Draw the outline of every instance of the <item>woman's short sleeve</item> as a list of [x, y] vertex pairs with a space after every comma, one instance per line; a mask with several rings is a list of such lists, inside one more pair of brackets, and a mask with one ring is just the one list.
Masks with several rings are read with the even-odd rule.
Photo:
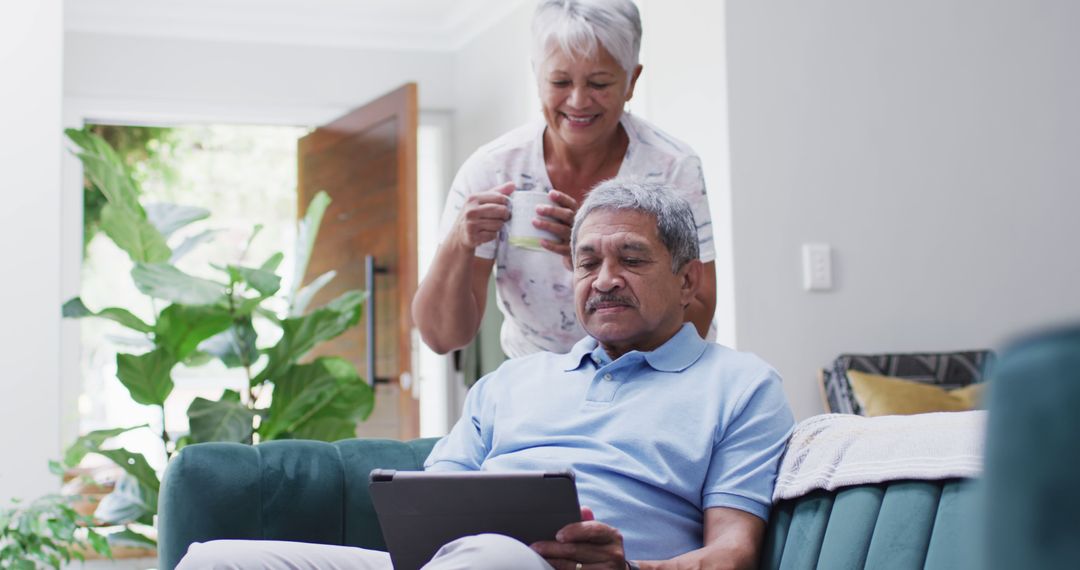
[[691, 154], [681, 158], [675, 164], [671, 174], [670, 183], [684, 199], [688, 201], [693, 212], [699, 240], [699, 252], [701, 261], [705, 263], [714, 261], [716, 257], [711, 216], [706, 191], [701, 161], [696, 155]]

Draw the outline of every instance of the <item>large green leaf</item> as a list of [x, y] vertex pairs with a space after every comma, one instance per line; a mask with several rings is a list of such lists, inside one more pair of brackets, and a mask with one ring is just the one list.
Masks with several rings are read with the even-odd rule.
[[233, 322], [228, 310], [221, 307], [202, 305], [193, 306], [177, 304], [172, 304], [162, 311], [155, 328], [155, 343], [160, 347], [166, 348], [177, 361], [183, 360], [197, 348], [201, 342], [229, 328]]
[[129, 171], [119, 156], [104, 139], [94, 133], [68, 128], [67, 135], [81, 149], [77, 154], [83, 164], [86, 177], [102, 192], [108, 202], [102, 209], [100, 219], [101, 229], [136, 262], [153, 263], [167, 261], [171, 254], [164, 237], [148, 220], [146, 212], [138, 202], [139, 190]]
[[227, 368], [233, 368], [252, 365], [259, 358], [259, 354], [256, 344], [257, 336], [250, 317], [247, 317], [239, 323], [235, 323], [228, 329], [213, 336], [202, 342], [199, 346], [199, 350], [218, 358]]
[[221, 400], [215, 401], [197, 397], [187, 410], [190, 426], [191, 443], [219, 441], [250, 443], [253, 430], [253, 420], [256, 414], [241, 403], [236, 392], [227, 391]]
[[214, 305], [225, 298], [225, 286], [217, 282], [188, 275], [173, 266], [161, 263], [155, 264], [137, 263], [130, 273], [138, 289], [143, 293], [153, 297], [187, 305]]
[[128, 390], [133, 400], [141, 404], [161, 406], [172, 390], [174, 385], [171, 376], [171, 370], [179, 360], [166, 348], [158, 348], [143, 355], [117, 354], [117, 376], [120, 381]]
[[156, 548], [157, 543], [154, 539], [134, 531], [129, 528], [126, 528], [117, 532], [110, 533], [108, 536], [108, 545], [115, 547], [119, 546], [141, 548]]
[[146, 219], [145, 215], [121, 208], [111, 202], [103, 207], [101, 214], [100, 223], [103, 230], [115, 244], [128, 254], [132, 261], [139, 263], [157, 263], [164, 262], [170, 259], [172, 253], [166, 242], [165, 237]]
[[186, 238], [177, 246], [172, 249], [172, 254], [169, 260], [169, 264], [175, 264], [188, 253], [198, 246], [213, 240], [214, 237], [224, 230], [212, 229], [208, 229], [197, 234]]
[[64, 460], [64, 464], [69, 467], [73, 467], [80, 463], [87, 453], [97, 452], [106, 441], [123, 433], [137, 429], [148, 427], [146, 423], [137, 426], [99, 430], [93, 431], [81, 436], [70, 446], [65, 451]]
[[284, 258], [283, 254], [279, 252], [275, 252], [261, 265], [259, 269], [270, 272], [275, 272], [280, 265]]
[[106, 308], [96, 313], [87, 308], [79, 296], [67, 301], [62, 308], [62, 317], [70, 318], [98, 317], [116, 322], [128, 328], [145, 333], [153, 332], [153, 327], [143, 321], [126, 309], [120, 308]]
[[194, 222], [207, 218], [210, 214], [209, 210], [203, 208], [167, 203], [150, 203], [145, 206], [146, 215], [150, 223], [166, 238], [170, 237], [175, 231]]
[[366, 382], [359, 376], [351, 363], [340, 357], [322, 357], [308, 364], [291, 366], [275, 379], [273, 396], [268, 419], [260, 425], [259, 433], [266, 440], [284, 437], [311, 437], [340, 439], [342, 433], [354, 434], [356, 422], [366, 418], [374, 406], [374, 394]]
[[277, 375], [286, 368], [295, 362], [319, 343], [337, 336], [356, 324], [359, 320], [366, 293], [359, 291], [348, 291], [323, 307], [305, 316], [285, 319], [280, 323], [283, 333], [277, 344], [266, 350], [269, 359], [267, 365], [252, 382], [256, 383], [267, 380], [277, 382]]
[[316, 293], [332, 280], [336, 277], [336, 271], [330, 270], [318, 276], [296, 293], [294, 301], [289, 310], [288, 316], [293, 317], [303, 315]]
[[193, 368], [206, 365], [214, 359], [213, 355], [197, 350], [196, 349], [179, 362], [189, 368]]
[[291, 308], [294, 304], [296, 295], [303, 281], [323, 216], [331, 200], [326, 192], [320, 191], [313, 198], [309, 204], [303, 219], [299, 223], [295, 254], [293, 275], [294, 279], [287, 301]]
[[77, 154], [83, 164], [86, 177], [104, 194], [109, 203], [125, 211], [133, 213], [139, 218], [145, 219], [145, 212], [138, 202], [139, 190], [122, 160], [108, 142], [98, 135], [90, 132], [69, 128], [64, 132], [81, 149]]
[[156, 493], [160, 487], [160, 482], [155, 472], [142, 454], [134, 453], [124, 449], [102, 449], [95, 452], [108, 458], [130, 475], [142, 485]]
[[312, 419], [300, 425], [290, 434], [293, 439], [305, 439], [332, 442], [356, 437], [356, 433], [358, 420], [339, 417], [323, 417], [319, 416]]
[[103, 498], [95, 510], [94, 515], [99, 520], [113, 524], [125, 524], [135, 522], [153, 524], [153, 515], [157, 513], [157, 492], [144, 485], [132, 475], [125, 473], [117, 482], [114, 490]]
[[264, 298], [274, 295], [280, 288], [281, 278], [271, 271], [234, 265], [229, 265], [227, 269], [233, 281], [243, 283], [256, 291]]

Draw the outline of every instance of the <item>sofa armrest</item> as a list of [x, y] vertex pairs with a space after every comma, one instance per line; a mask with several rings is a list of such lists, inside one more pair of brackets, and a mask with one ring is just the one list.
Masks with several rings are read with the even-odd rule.
[[159, 567], [163, 570], [173, 570], [191, 543], [220, 539], [250, 539], [287, 540], [386, 549], [368, 492], [368, 475], [373, 468], [419, 470], [437, 439], [430, 438], [403, 442], [393, 440], [357, 439], [329, 443], [303, 440], [274, 441], [254, 446], [235, 443], [207, 443], [187, 446], [172, 459], [164, 475], [159, 498]]

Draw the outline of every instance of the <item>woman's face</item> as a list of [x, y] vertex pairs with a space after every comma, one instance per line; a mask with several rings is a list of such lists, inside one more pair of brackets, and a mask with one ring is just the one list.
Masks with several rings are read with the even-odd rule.
[[552, 49], [538, 67], [539, 95], [549, 133], [556, 143], [563, 143], [572, 149], [587, 150], [596, 146], [608, 144], [618, 125], [625, 103], [630, 100], [641, 66], [637, 67], [630, 78], [624, 70], [602, 45], [593, 59], [568, 54], [558, 48]]

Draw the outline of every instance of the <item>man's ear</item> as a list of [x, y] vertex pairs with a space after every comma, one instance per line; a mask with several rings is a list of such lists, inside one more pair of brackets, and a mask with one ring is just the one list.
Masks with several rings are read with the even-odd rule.
[[681, 281], [681, 289], [680, 294], [681, 300], [683, 307], [688, 306], [695, 297], [698, 291], [701, 286], [704, 273], [704, 265], [698, 258], [685, 263], [678, 273]]

